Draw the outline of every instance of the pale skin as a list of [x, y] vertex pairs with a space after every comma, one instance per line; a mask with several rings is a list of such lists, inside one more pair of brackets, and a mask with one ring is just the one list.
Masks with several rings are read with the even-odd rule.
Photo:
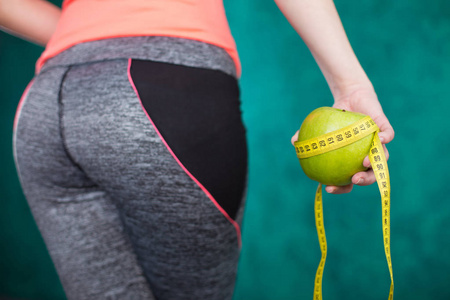
[[[333, 107], [362, 113], [371, 116], [380, 128], [379, 136], [383, 144], [389, 143], [394, 137], [394, 131], [383, 111], [373, 87], [352, 49], [334, 4], [332, 0], [274, 0], [287, 19], [303, 40], [310, 50], [325, 78], [330, 88], [334, 101]], [[40, 45], [45, 46], [54, 32], [61, 13], [59, 8], [44, 0], [0, 0], [0, 28], [6, 31]], [[363, 186], [372, 184], [376, 181], [373, 172], [370, 168], [368, 171], [355, 174], [352, 179], [352, 184], [345, 186], [326, 186], [326, 192], [338, 194], [351, 192], [354, 184]], [[362, 164], [366, 167], [371, 167], [367, 156]], [[291, 139], [292, 144], [297, 138], [298, 131]]]
[[61, 14], [61, 10], [56, 6], [47, 1], [41, 0], [0, 0], [0, 29], [39, 45], [44, 46], [46, 45], [56, 28], [56, 26]]
[[[394, 131], [383, 111], [373, 87], [352, 49], [345, 32], [334, 4], [332, 0], [274, 0], [285, 16], [307, 45], [320, 68], [329, 86], [334, 99], [333, 107], [362, 113], [371, 116], [380, 128], [379, 137], [383, 144], [389, 143], [394, 137]], [[351, 192], [354, 184], [363, 186], [373, 184], [376, 180], [373, 172], [370, 168], [367, 172], [359, 172], [352, 177], [352, 184], [344, 186], [326, 186], [326, 192], [338, 194]], [[367, 156], [362, 164], [366, 167], [370, 167], [370, 162]], [[292, 143], [297, 140], [298, 131], [291, 139]], [[385, 147], [387, 158], [389, 155]]]

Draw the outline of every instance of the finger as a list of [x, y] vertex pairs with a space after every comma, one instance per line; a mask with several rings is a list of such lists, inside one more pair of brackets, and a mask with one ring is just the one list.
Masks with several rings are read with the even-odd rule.
[[369, 168], [371, 165], [370, 161], [369, 156], [366, 156], [363, 161], [363, 166], [367, 168]]
[[368, 169], [370, 170], [363, 172], [359, 172], [355, 174], [352, 178], [352, 183], [361, 186], [365, 186], [373, 184], [376, 180], [375, 174], [374, 173], [372, 169]]
[[[392, 141], [395, 135], [394, 129], [393, 128], [385, 116], [384, 116], [380, 119], [382, 119], [378, 124], [379, 124], [380, 132], [378, 133], [380, 140], [383, 144], [386, 144]], [[375, 121], [376, 122], [379, 120]]]
[[[370, 161], [369, 156], [366, 156], [363, 161], [363, 166], [367, 168], [369, 168], [371, 165]], [[387, 161], [389, 158], [389, 152], [386, 146], [386, 145], [383, 144], [383, 147], [386, 159]]]
[[342, 186], [326, 186], [325, 190], [329, 193], [332, 194], [340, 194], [352, 192], [351, 191], [353, 187], [353, 184], [348, 184], [350, 185]]
[[389, 152], [386, 146], [383, 144], [383, 147], [386, 159], [387, 161], [389, 158]]
[[298, 129], [297, 132], [292, 136], [291, 141], [292, 145], [294, 145], [294, 141], [295, 143], [298, 139], [298, 135], [299, 131]]

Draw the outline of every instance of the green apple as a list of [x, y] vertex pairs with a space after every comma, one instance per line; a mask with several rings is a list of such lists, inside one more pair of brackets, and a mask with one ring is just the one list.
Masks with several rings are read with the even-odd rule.
[[[300, 163], [303, 170], [308, 177], [323, 184], [339, 186], [350, 184], [352, 176], [356, 173], [368, 169], [363, 166], [363, 159], [368, 155], [374, 135], [373, 133], [361, 139], [341, 148], [337, 149], [311, 157], [300, 159]], [[352, 124], [365, 117], [364, 114], [328, 107], [322, 107], [316, 109], [306, 117], [301, 126], [298, 137], [299, 141], [307, 140], [342, 128]]]

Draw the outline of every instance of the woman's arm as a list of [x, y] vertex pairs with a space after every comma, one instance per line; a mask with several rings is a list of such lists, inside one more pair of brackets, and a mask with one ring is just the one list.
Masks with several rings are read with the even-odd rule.
[[[384, 144], [390, 142], [394, 137], [394, 131], [383, 111], [371, 83], [355, 55], [349, 42], [335, 7], [332, 0], [274, 0], [285, 16], [307, 45], [325, 77], [334, 98], [334, 107], [360, 112], [371, 116], [380, 128], [379, 136]], [[352, 177], [352, 183], [360, 185], [368, 185], [375, 182], [374, 172], [370, 171], [357, 173]], [[343, 193], [351, 191], [352, 185], [341, 187], [327, 186], [326, 191], [334, 193]], [[367, 167], [371, 165], [367, 157], [363, 164]], [[296, 140], [296, 134], [292, 140]]]
[[54, 32], [61, 13], [60, 9], [56, 6], [44, 0], [0, 0], [0, 29], [40, 45], [45, 46]]

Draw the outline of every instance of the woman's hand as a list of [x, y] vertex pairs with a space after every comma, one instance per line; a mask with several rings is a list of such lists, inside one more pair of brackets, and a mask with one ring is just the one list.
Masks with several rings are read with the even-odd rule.
[[[332, 0], [317, 0], [313, 1], [303, 0], [275, 0], [280, 9], [311, 51], [329, 86], [335, 100], [334, 107], [362, 113], [371, 116], [380, 128], [380, 138], [383, 144], [390, 142], [394, 136], [394, 132], [383, 112], [369, 79], [360, 64], [350, 44]], [[326, 191], [330, 193], [345, 193], [351, 191], [353, 184], [366, 185], [372, 184], [375, 180], [373, 171], [369, 170], [355, 174], [352, 179], [352, 184], [345, 186], [327, 186]], [[369, 167], [370, 163], [368, 157], [364, 159], [363, 166]], [[298, 131], [291, 140], [297, 140]]]
[[[339, 95], [335, 100], [333, 107], [361, 113], [368, 115], [373, 119], [378, 126], [380, 130], [378, 134], [384, 148], [387, 160], [389, 158], [389, 154], [385, 145], [394, 139], [394, 131], [383, 111], [375, 92], [371, 87], [362, 88], [350, 89], [350, 91]], [[327, 186], [326, 189], [327, 192], [336, 194], [347, 193], [351, 191], [354, 184], [364, 186], [373, 184], [376, 180], [373, 170], [370, 168], [366, 171], [356, 173], [352, 178], [352, 184], [345, 186]], [[363, 167], [370, 167], [370, 162], [370, 161], [367, 155], [363, 162]]]
[[[336, 95], [334, 106], [333, 107], [350, 111], [362, 113], [368, 115], [373, 119], [380, 129], [379, 136], [384, 148], [388, 160], [389, 154], [384, 144], [389, 143], [394, 137], [394, 131], [383, 111], [375, 92], [371, 86], [348, 89], [347, 92], [337, 93], [332, 93]], [[352, 183], [345, 186], [327, 186], [326, 189], [327, 193], [339, 194], [351, 192], [354, 183], [355, 184], [362, 186], [373, 184], [376, 180], [373, 171], [370, 167], [370, 162], [368, 156], [363, 160], [363, 166], [370, 169], [366, 171], [356, 173], [352, 178]], [[298, 132], [292, 137], [291, 142], [293, 143], [297, 140]]]

